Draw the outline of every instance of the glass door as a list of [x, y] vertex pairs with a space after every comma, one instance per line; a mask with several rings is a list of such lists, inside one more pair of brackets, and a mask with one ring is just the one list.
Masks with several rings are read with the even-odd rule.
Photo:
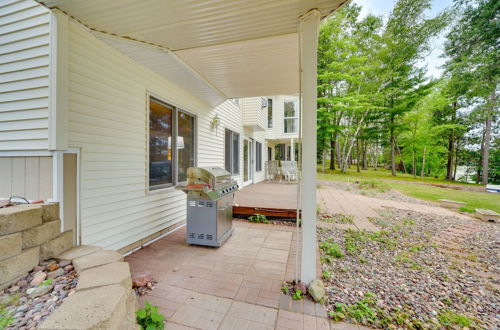
[[243, 145], [243, 177], [244, 185], [252, 184], [253, 180], [253, 140], [251, 139], [246, 139], [245, 137]]

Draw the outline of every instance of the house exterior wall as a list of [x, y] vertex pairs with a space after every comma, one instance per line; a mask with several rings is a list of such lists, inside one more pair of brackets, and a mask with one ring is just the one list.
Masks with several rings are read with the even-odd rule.
[[50, 25], [50, 12], [44, 7], [32, 0], [25, 1], [3, 1], [0, 5], [0, 145], [0, 151], [21, 150], [46, 150], [48, 146], [49, 106], [49, 65], [50, 39], [49, 35]]
[[34, 156], [30, 157], [0, 157], [0, 199], [6, 199], [12, 196], [16, 196], [23, 197], [29, 200], [47, 200], [52, 198], [52, 157], [43, 157]]
[[262, 97], [254, 97], [250, 98], [243, 98], [241, 102], [242, 114], [243, 114], [242, 121], [243, 125], [251, 128], [256, 131], [265, 131], [267, 128], [267, 108], [262, 106]]
[[[224, 129], [230, 129], [240, 134], [240, 148], [241, 152], [245, 134], [242, 124], [241, 108], [230, 99], [215, 109], [130, 59], [96, 38], [84, 26], [72, 21], [69, 26], [68, 119], [68, 143], [70, 148], [80, 148], [81, 152], [81, 227], [82, 244], [93, 244], [112, 249], [120, 249], [171, 226], [185, 220], [185, 194], [172, 188], [168, 188], [151, 192], [147, 191], [147, 168], [148, 164], [147, 145], [147, 97], [149, 93], [160, 99], [195, 115], [197, 119], [197, 154], [198, 166], [224, 166]], [[211, 122], [217, 114], [221, 122], [217, 129], [211, 127]], [[243, 164], [240, 152], [240, 175], [235, 176], [241, 187]], [[257, 139], [264, 144], [264, 131]], [[255, 178], [263, 177], [263, 170]]]
[[266, 128], [266, 139], [276, 140], [283, 139], [298, 139], [299, 136], [298, 129], [296, 133], [284, 133], [284, 104], [285, 100], [292, 99], [298, 101], [298, 97], [289, 95], [278, 95], [270, 97], [273, 101], [273, 128]]

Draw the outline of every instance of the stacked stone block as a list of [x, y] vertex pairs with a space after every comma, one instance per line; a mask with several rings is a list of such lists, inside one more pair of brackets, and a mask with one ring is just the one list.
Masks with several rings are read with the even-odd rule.
[[22, 277], [41, 261], [52, 258], [69, 249], [73, 246], [73, 235], [71, 231], [60, 233], [61, 223], [59, 219], [59, 208], [57, 203], [52, 203], [48, 204], [34, 204], [14, 206], [0, 209], [0, 289], [5, 287]]

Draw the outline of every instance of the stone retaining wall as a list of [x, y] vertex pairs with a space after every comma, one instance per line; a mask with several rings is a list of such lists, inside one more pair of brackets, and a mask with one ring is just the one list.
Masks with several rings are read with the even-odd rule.
[[52, 258], [73, 247], [73, 232], [69, 231], [61, 233], [61, 222], [59, 219], [59, 207], [57, 203], [51, 203], [49, 204], [36, 204], [22, 205], [4, 208], [0, 208], [0, 289], [23, 277], [41, 261]]
[[71, 261], [79, 276], [76, 292], [65, 300], [61, 306], [56, 310], [39, 326], [38, 330], [77, 329], [104, 329], [139, 330], [135, 319], [136, 301], [136, 296], [132, 286], [131, 274], [128, 263], [123, 262], [123, 256], [115, 251], [107, 251], [95, 246], [78, 246], [56, 257], [56, 259]]

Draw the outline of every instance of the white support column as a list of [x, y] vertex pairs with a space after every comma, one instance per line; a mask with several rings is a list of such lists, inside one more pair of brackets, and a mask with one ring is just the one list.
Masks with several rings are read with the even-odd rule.
[[302, 97], [302, 114], [301, 118], [302, 123], [301, 127], [302, 131], [302, 170], [301, 191], [302, 213], [302, 233], [301, 280], [307, 284], [316, 279], [316, 251], [317, 247], [316, 234], [316, 160], [317, 138], [317, 116], [316, 112], [317, 104], [317, 55], [318, 33], [320, 18], [320, 14], [318, 10], [312, 10], [301, 18], [301, 75]]
[[291, 142], [290, 155], [290, 159], [291, 161], [295, 161], [295, 145], [294, 140], [292, 137], [290, 144]]
[[63, 169], [64, 163], [64, 156], [63, 151], [53, 151], [52, 154], [53, 176], [52, 174], [53, 184], [53, 201], [59, 203], [59, 217], [61, 221], [61, 232], [64, 231], [64, 182], [63, 177], [64, 173]]

